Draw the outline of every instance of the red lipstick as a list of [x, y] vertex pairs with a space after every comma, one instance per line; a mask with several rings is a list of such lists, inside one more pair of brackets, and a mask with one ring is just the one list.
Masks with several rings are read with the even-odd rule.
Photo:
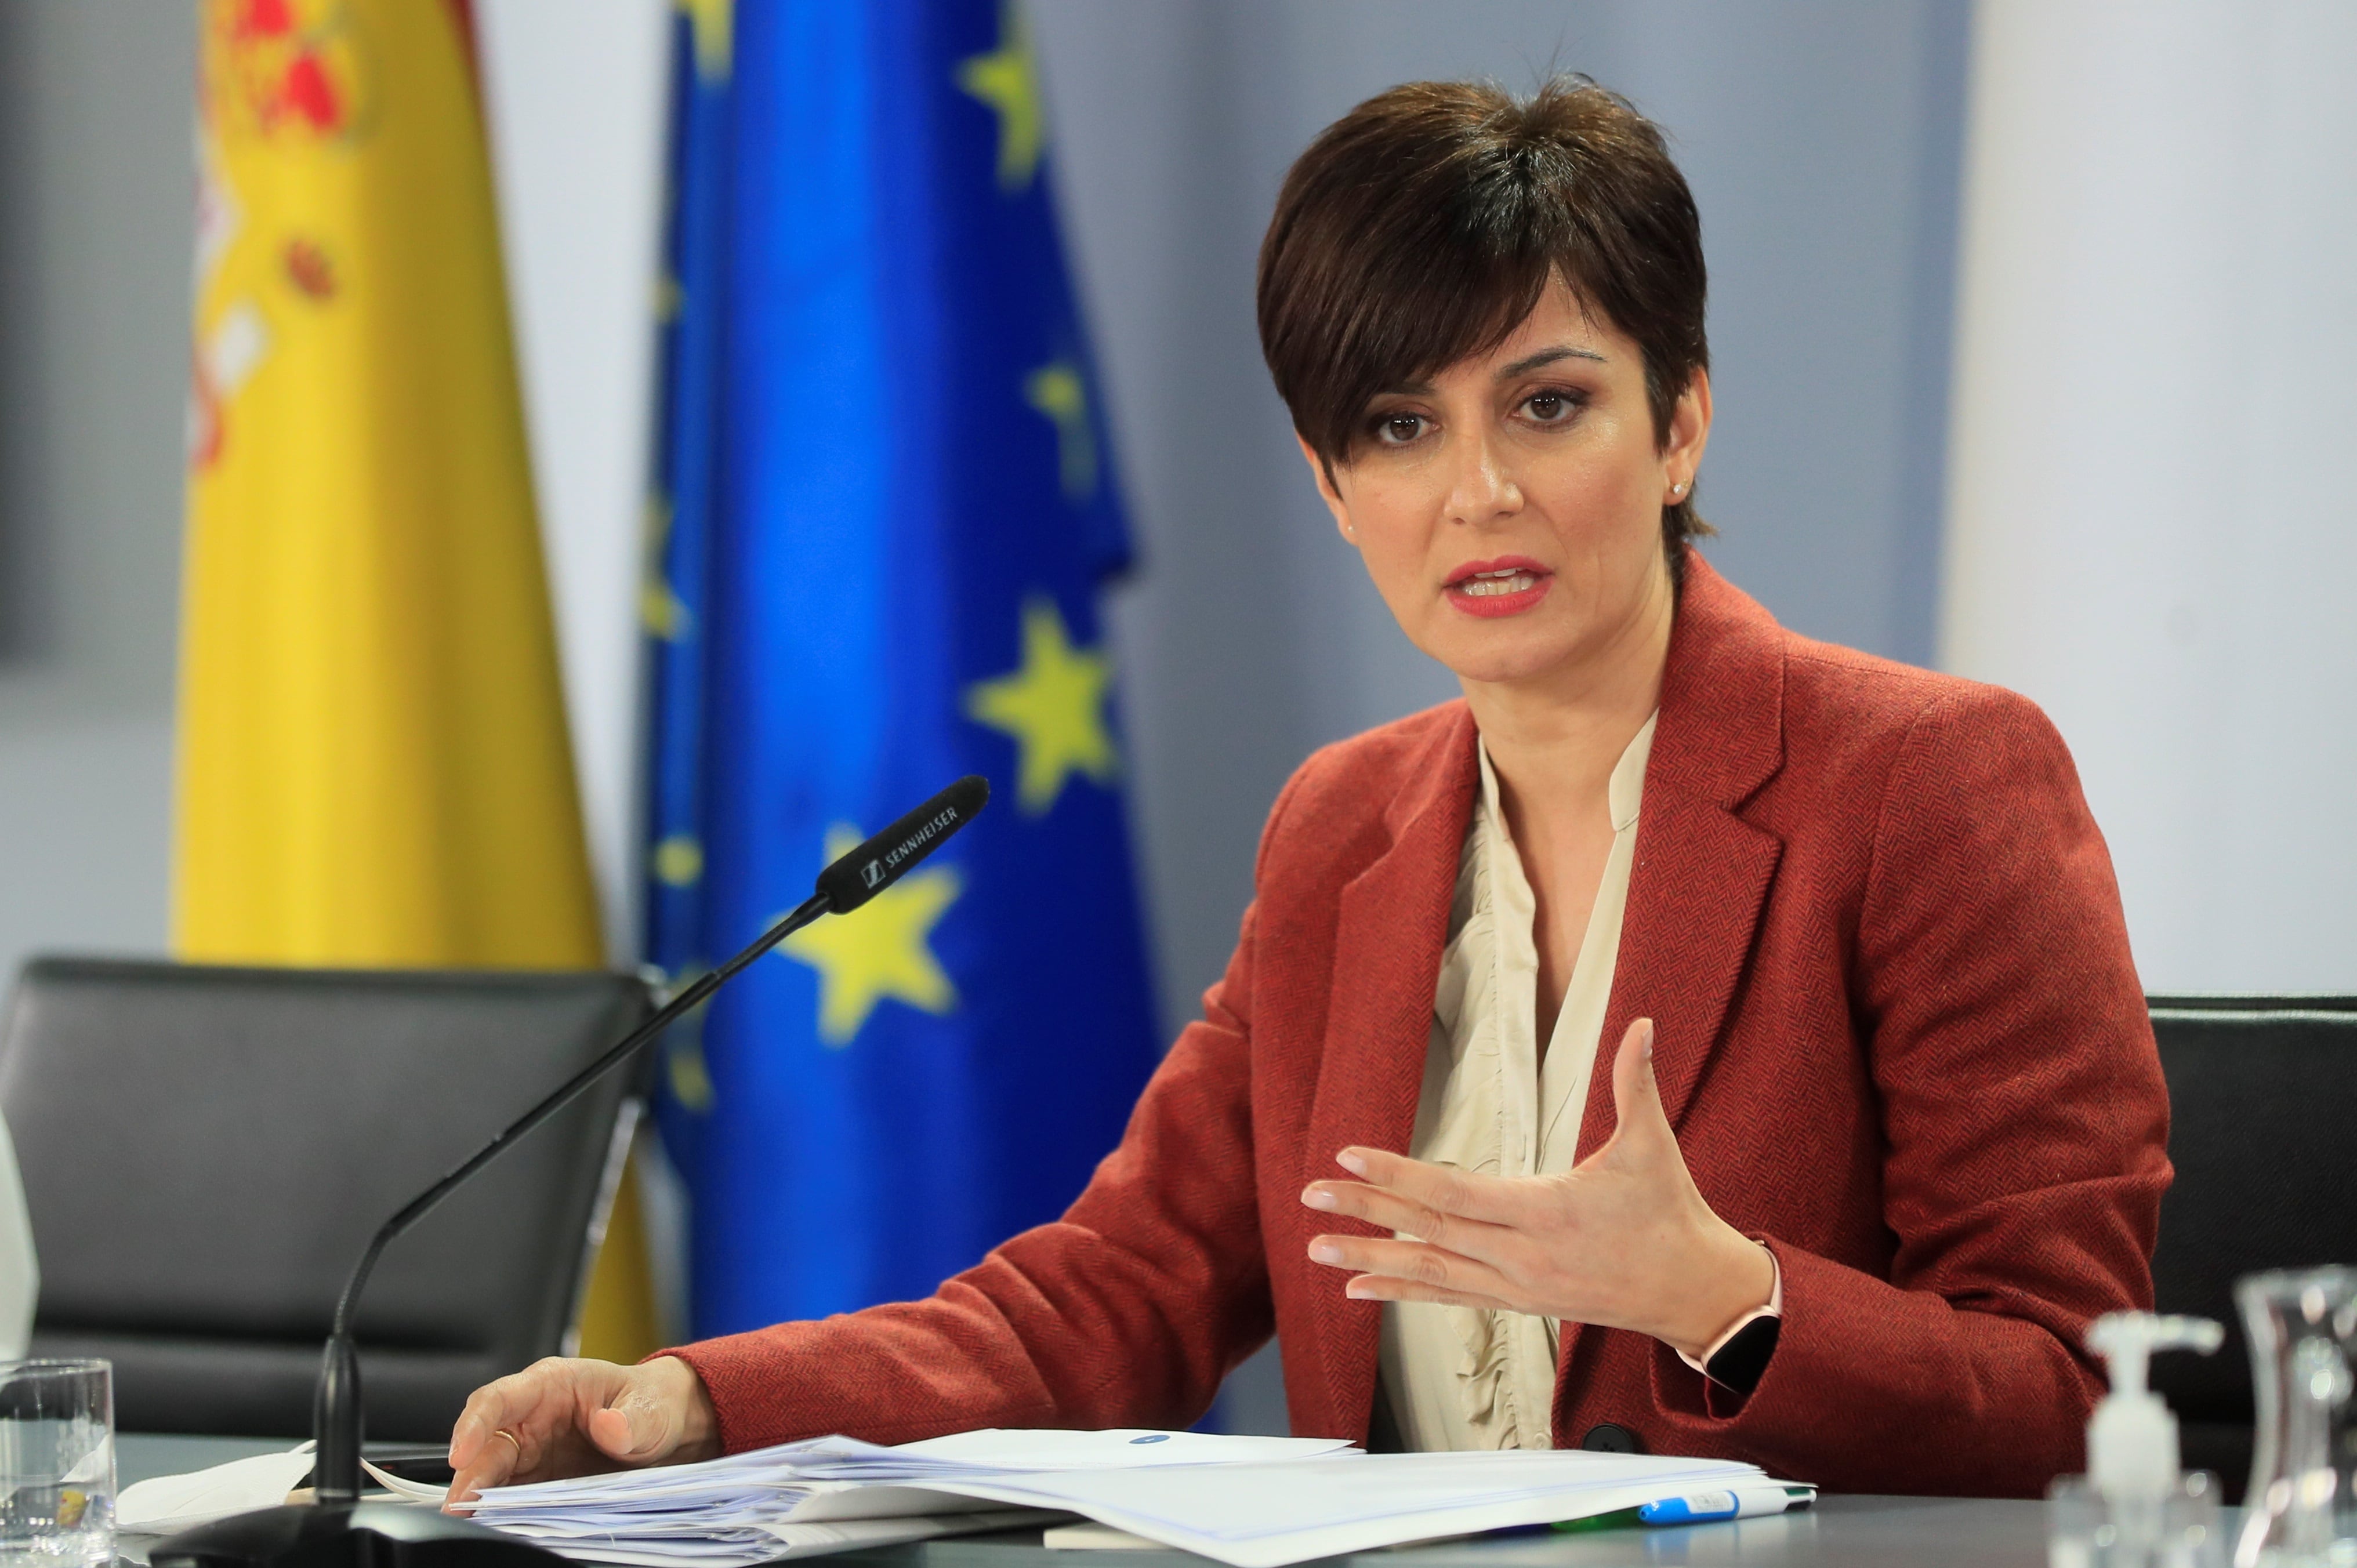
[[1551, 588], [1554, 574], [1541, 564], [1525, 556], [1512, 555], [1467, 563], [1451, 571], [1444, 588], [1447, 598], [1459, 611], [1483, 618], [1509, 617], [1527, 611], [1542, 601]]

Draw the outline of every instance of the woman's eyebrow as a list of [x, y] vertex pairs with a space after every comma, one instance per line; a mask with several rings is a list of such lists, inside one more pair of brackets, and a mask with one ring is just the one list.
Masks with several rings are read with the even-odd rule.
[[[1499, 369], [1493, 379], [1500, 381], [1511, 380], [1565, 359], [1577, 358], [1607, 364], [1607, 357], [1598, 350], [1567, 345], [1559, 345], [1534, 353]], [[1430, 396], [1435, 389], [1429, 381], [1420, 381], [1389, 387], [1374, 395], [1379, 396]]]
[[1544, 349], [1508, 364], [1496, 372], [1495, 380], [1501, 381], [1511, 380], [1565, 359], [1577, 358], [1605, 364], [1605, 356], [1595, 350], [1566, 345], [1562, 345]]

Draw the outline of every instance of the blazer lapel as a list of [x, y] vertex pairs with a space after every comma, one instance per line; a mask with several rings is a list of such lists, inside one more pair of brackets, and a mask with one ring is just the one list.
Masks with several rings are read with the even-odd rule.
[[[1769, 614], [1689, 553], [1646, 777], [1620, 948], [1577, 1151], [1582, 1160], [1608, 1142], [1617, 1125], [1611, 1072], [1622, 1036], [1634, 1019], [1655, 1021], [1654, 1069], [1667, 1118], [1677, 1128], [1717, 1047], [1718, 1037], [1749, 959], [1783, 844], [1775, 835], [1743, 820], [1738, 809], [1782, 766], [1783, 634]], [[1565, 1322], [1560, 1337], [1557, 1406], [1581, 1326]]]
[[1655, 1026], [1654, 1067], [1665, 1113], [1675, 1129], [1700, 1080], [1749, 954], [1782, 843], [1714, 802], [1671, 795], [1658, 802], [1649, 794], [1643, 802], [1620, 950], [1579, 1141], [1578, 1156], [1583, 1159], [1609, 1138], [1616, 1123], [1610, 1069], [1626, 1029], [1638, 1017], [1652, 1017]]
[[[1451, 903], [1478, 776], [1471, 715], [1460, 709], [1458, 720], [1437, 737], [1428, 758], [1406, 775], [1423, 781], [1402, 796], [1386, 818], [1395, 835], [1383, 853], [1343, 888], [1340, 899], [1327, 1028], [1304, 1150], [1303, 1182], [1345, 1175], [1332, 1161], [1337, 1151], [1354, 1144], [1405, 1153], [1413, 1134]], [[1379, 1305], [1345, 1299], [1339, 1271], [1319, 1269], [1331, 1282], [1316, 1291], [1319, 1346], [1340, 1415], [1361, 1420], [1372, 1410], [1380, 1320]], [[1388, 1233], [1359, 1220], [1320, 1218], [1318, 1230], [1372, 1235]]]
[[1700, 1081], [1749, 957], [1782, 845], [1774, 835], [1744, 821], [1738, 811], [1782, 765], [1783, 633], [1769, 614], [1689, 552], [1645, 781], [1620, 948], [1577, 1150], [1583, 1159], [1609, 1138], [1615, 1124], [1610, 1064], [1631, 1021], [1651, 1016], [1656, 1027], [1654, 1065], [1666, 1115], [1675, 1128]]

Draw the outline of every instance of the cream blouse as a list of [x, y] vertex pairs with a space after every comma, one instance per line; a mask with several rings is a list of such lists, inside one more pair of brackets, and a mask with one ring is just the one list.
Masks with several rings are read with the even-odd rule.
[[[1655, 714], [1633, 736], [1610, 774], [1607, 800], [1615, 835], [1542, 1067], [1536, 1046], [1535, 901], [1511, 837], [1486, 746], [1480, 746], [1480, 792], [1464, 840], [1410, 1155], [1416, 1159], [1504, 1176], [1561, 1172], [1572, 1166], [1614, 974]], [[1559, 1325], [1555, 1319], [1428, 1304], [1387, 1304], [1383, 1307], [1379, 1367], [1400, 1436], [1410, 1451], [1549, 1447]]]

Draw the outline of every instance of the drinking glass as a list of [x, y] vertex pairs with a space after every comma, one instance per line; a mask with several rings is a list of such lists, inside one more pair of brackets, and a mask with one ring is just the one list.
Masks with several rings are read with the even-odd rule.
[[35, 1359], [0, 1364], [0, 1564], [7, 1568], [104, 1568], [113, 1562], [115, 1479], [110, 1362], [99, 1359]]
[[2330, 1267], [2253, 1274], [2238, 1282], [2235, 1294], [2245, 1327], [2255, 1386], [2256, 1425], [2254, 1469], [2246, 1494], [2244, 1524], [2235, 1552], [2236, 1568], [2357, 1568], [2357, 1424], [2353, 1424], [2352, 1357], [2357, 1354], [2357, 1270]]

